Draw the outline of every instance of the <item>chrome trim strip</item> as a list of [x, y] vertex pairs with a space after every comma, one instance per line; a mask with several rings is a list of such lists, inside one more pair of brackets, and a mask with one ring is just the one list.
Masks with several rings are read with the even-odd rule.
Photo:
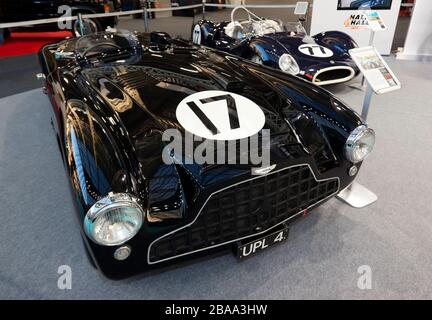
[[[353, 68], [344, 66], [334, 66], [336, 67], [331, 67], [322, 69], [318, 71], [317, 72], [314, 76], [312, 82], [317, 85], [321, 86], [324, 85], [335, 84], [339, 83], [346, 82], [354, 78], [355, 74], [355, 72]], [[329, 71], [333, 71], [334, 70], [348, 70], [350, 71], [350, 75], [348, 77], [325, 81], [316, 81], [317, 77], [321, 74]]]
[[174, 256], [156, 261], [154, 262], [150, 261], [150, 251], [153, 244], [161, 239], [166, 237], [181, 230], [190, 226], [195, 223], [202, 211], [205, 206], [212, 196], [225, 190], [237, 185], [253, 180], [262, 178], [265, 176], [258, 176], [245, 180], [239, 182], [226, 187], [212, 193], [206, 200], [199, 211], [194, 220], [190, 223], [177, 229], [170, 232], [156, 239], [149, 245], [147, 255], [147, 263], [150, 265], [159, 263], [183, 256], [206, 250], [241, 240], [262, 234], [267, 232], [288, 221], [302, 213], [312, 207], [338, 194], [340, 187], [340, 177], [334, 177], [326, 179], [317, 179], [315, 174], [310, 165], [306, 163], [283, 168], [272, 172], [267, 175], [275, 174], [275, 173], [293, 168], [307, 165], [313, 176], [316, 182], [321, 182], [330, 180], [337, 179], [338, 183], [337, 191], [325, 198], [311, 205], [305, 209], [291, 216], [285, 220], [269, 228], [258, 233], [239, 238], [222, 243], [192, 251]]

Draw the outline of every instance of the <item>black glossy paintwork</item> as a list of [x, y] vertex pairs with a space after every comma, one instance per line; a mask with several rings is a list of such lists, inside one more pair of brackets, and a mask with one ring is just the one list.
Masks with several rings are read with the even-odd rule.
[[[225, 34], [224, 29], [227, 26], [228, 22], [215, 23], [207, 20], [202, 20], [196, 23], [200, 25], [202, 35], [201, 44], [239, 56], [248, 59], [255, 55], [259, 55], [262, 60], [264, 65], [279, 69], [279, 59], [281, 55], [287, 53], [294, 57], [299, 66], [300, 70], [299, 76], [306, 80], [311, 81], [316, 73], [320, 70], [330, 67], [344, 66], [351, 67], [357, 76], [359, 73], [359, 69], [351, 58], [348, 51], [358, 46], [356, 42], [348, 35], [342, 32], [336, 31], [323, 32], [311, 37], [301, 33], [278, 32], [260, 36], [249, 37], [242, 40], [238, 40], [230, 37]], [[301, 53], [298, 49], [301, 44], [309, 44], [312, 43], [323, 46], [333, 51], [334, 55], [329, 58], [319, 58], [306, 55]]]
[[299, 78], [285, 74], [277, 70], [257, 65], [223, 52], [192, 46], [182, 40], [172, 40], [165, 34], [139, 34], [141, 46], [125, 48], [118, 52], [118, 59], [113, 55], [86, 60], [75, 56], [55, 57], [56, 50], [74, 51], [76, 39], [66, 40], [54, 45], [45, 46], [39, 54], [49, 97], [53, 106], [55, 130], [70, 181], [81, 227], [85, 214], [95, 201], [109, 192], [125, 192], [135, 195], [146, 212], [145, 222], [139, 233], [127, 243], [132, 247], [132, 254], [127, 260], [119, 262], [113, 258], [114, 247], [105, 247], [95, 244], [82, 233], [88, 247], [101, 271], [110, 278], [123, 277], [151, 267], [146, 262], [148, 244], [156, 238], [193, 220], [204, 199], [213, 191], [250, 177], [250, 165], [167, 165], [162, 162], [161, 155], [164, 144], [160, 138], [165, 129], [176, 128], [185, 134], [175, 115], [177, 104], [189, 94], [204, 90], [220, 90], [238, 93], [256, 102], [267, 116], [265, 127], [271, 130], [271, 163], [280, 168], [297, 164], [309, 164], [319, 179], [339, 177], [341, 190], [353, 180], [347, 173], [351, 164], [343, 158], [343, 146], [350, 132], [363, 123], [358, 115], [328, 92]]

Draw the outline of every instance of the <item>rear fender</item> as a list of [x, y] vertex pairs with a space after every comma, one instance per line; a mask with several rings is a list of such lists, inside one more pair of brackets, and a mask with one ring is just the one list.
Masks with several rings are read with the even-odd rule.
[[357, 43], [350, 36], [345, 33], [338, 31], [330, 31], [326, 32], [320, 33], [313, 37], [317, 43], [331, 48], [331, 49], [340, 53], [346, 53], [350, 50], [358, 47]]

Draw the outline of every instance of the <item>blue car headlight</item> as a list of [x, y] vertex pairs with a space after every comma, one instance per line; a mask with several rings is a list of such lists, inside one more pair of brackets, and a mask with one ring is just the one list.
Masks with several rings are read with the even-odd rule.
[[300, 71], [300, 69], [296, 61], [291, 55], [287, 54], [282, 54], [280, 58], [279, 59], [279, 68], [283, 71], [290, 74], [295, 75], [299, 73]]

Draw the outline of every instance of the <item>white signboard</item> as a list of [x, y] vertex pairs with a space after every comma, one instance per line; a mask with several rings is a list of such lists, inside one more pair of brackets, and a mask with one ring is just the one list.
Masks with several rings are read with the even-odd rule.
[[367, 19], [369, 29], [370, 29], [375, 32], [384, 31], [386, 31], [388, 28], [385, 24], [381, 16], [377, 11], [368, 10], [363, 12], [364, 17]]
[[296, 5], [294, 13], [296, 15], [306, 15], [308, 10], [309, 4], [307, 1], [299, 1], [301, 2], [297, 2]]
[[[338, 10], [338, 0], [313, 0], [311, 27], [310, 33], [312, 36], [330, 30], [340, 31], [348, 34], [358, 43], [360, 47], [369, 45], [370, 37], [370, 33], [367, 19], [361, 12], [367, 9], [357, 10]], [[388, 28], [386, 32], [376, 32], [374, 44], [382, 55], [390, 55], [400, 8], [401, 0], [392, 0], [390, 10], [371, 9], [377, 11]], [[431, 2], [431, 0], [425, 0]]]
[[401, 88], [401, 84], [382, 57], [378, 52], [375, 47], [363, 47], [350, 50], [349, 53], [372, 88], [375, 93], [381, 94], [400, 89]]

